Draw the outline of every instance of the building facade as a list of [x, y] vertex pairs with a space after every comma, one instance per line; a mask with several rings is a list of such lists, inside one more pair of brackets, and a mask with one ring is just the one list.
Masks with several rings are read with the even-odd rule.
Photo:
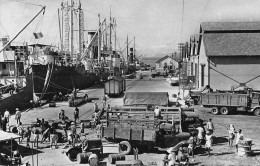
[[167, 69], [172, 70], [173, 70], [177, 69], [179, 64], [178, 63], [178, 62], [171, 57], [167, 55], [165, 56], [160, 59], [156, 61], [156, 69], [161, 70]]
[[203, 22], [200, 27], [200, 35], [198, 43], [198, 55], [193, 62], [190, 60], [193, 65], [197, 65], [197, 70], [196, 84], [198, 89], [199, 88], [209, 84], [214, 90], [228, 90], [246, 87], [252, 88], [255, 90], [260, 90], [260, 72], [259, 74], [260, 66], [260, 22]]

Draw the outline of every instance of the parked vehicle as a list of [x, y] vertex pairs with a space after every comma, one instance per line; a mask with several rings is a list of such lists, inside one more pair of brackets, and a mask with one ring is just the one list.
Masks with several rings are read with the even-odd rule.
[[126, 83], [124, 78], [122, 77], [113, 77], [109, 79], [105, 84], [104, 90], [104, 94], [108, 95], [109, 96], [118, 96], [122, 94], [123, 94], [126, 89]]
[[253, 112], [256, 116], [260, 116], [260, 94], [259, 92], [255, 92], [249, 89], [247, 89], [249, 90], [245, 93], [220, 92], [199, 93], [195, 93], [191, 94], [192, 98], [195, 98], [199, 103], [205, 107], [210, 107], [213, 114], [218, 115], [216, 114], [221, 114], [226, 115], [231, 113], [232, 112], [240, 111], [249, 112]]
[[80, 105], [81, 104], [86, 103], [89, 99], [88, 100], [88, 95], [85, 93], [81, 92], [77, 92], [76, 96], [72, 94], [70, 96], [68, 100], [68, 103], [70, 107], [75, 107]]
[[159, 107], [161, 110], [161, 117], [154, 117], [153, 111], [111, 111], [107, 112], [107, 116], [106, 124], [102, 126], [101, 132], [101, 136], [105, 138], [110, 142], [119, 143], [119, 147], [120, 153], [126, 154], [130, 154], [132, 150], [132, 147], [141, 147], [142, 150], [146, 148], [150, 149], [155, 148], [159, 150], [164, 150], [175, 145], [184, 140], [188, 140], [190, 136], [190, 132], [194, 130], [198, 124], [195, 123], [201, 124], [203, 121], [198, 120], [194, 117], [190, 116], [176, 107]]

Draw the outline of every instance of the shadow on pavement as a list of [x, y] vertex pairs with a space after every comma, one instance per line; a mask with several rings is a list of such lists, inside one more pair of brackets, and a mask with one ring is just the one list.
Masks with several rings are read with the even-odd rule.
[[252, 149], [252, 153], [251, 156], [256, 156], [260, 155], [260, 149], [254, 149], [253, 151]]
[[218, 137], [214, 136], [212, 137], [213, 139], [213, 145], [221, 145], [229, 141], [228, 140], [226, 137], [228, 136], [226, 136]]
[[25, 156], [29, 156], [33, 154], [35, 154], [44, 153], [38, 149], [33, 148], [35, 149], [33, 149], [25, 147], [26, 146], [19, 145], [18, 149], [19, 147], [19, 151], [23, 157]]

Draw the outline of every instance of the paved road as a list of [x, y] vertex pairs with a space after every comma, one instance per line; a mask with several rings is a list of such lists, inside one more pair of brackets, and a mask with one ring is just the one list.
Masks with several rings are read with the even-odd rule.
[[[209, 113], [209, 109], [202, 108], [197, 105], [195, 110], [200, 116], [202, 118], [206, 120], [211, 117], [215, 125], [216, 129], [214, 136], [218, 138], [213, 147], [213, 154], [210, 158], [204, 155], [196, 155], [192, 161], [193, 165], [245, 165], [260, 165], [260, 159], [259, 155], [260, 151], [260, 131], [259, 133], [260, 125], [260, 118], [255, 116], [239, 114], [239, 115], [216, 116]], [[246, 158], [244, 157], [238, 157], [234, 148], [228, 147], [227, 138], [228, 135], [227, 130], [228, 123], [232, 123], [236, 126], [234, 127], [243, 129], [245, 137], [252, 138], [254, 144], [252, 148], [255, 150], [255, 156]], [[144, 80], [127, 80], [127, 91], [157, 91], [168, 92], [170, 96], [174, 93], [178, 94], [178, 87], [174, 87], [169, 85], [164, 78], [161, 77], [153, 79], [149, 82], [149, 72], [144, 72], [141, 74], [145, 75]], [[60, 109], [64, 109], [67, 116], [71, 117], [74, 110], [73, 106], [69, 108], [67, 102], [57, 103], [57, 107], [49, 107], [46, 105], [41, 108], [37, 108], [26, 112], [22, 112], [22, 123], [29, 123], [37, 118], [53, 119], [57, 119]], [[62, 153], [64, 145], [61, 144], [58, 149], [52, 150], [48, 148], [48, 144], [41, 144], [38, 155], [39, 159], [39, 165], [43, 166], [56, 165], [80, 165], [76, 162], [72, 162]], [[87, 103], [79, 107], [80, 113], [80, 119], [90, 118], [93, 112], [93, 107], [95, 100], [101, 107], [102, 97], [104, 94], [103, 88], [97, 86], [85, 90], [91, 98], [96, 98], [92, 103]], [[162, 165], [162, 160], [166, 154], [147, 153], [139, 154], [139, 158], [145, 162], [156, 162], [160, 165]], [[112, 106], [123, 104], [122, 96], [117, 98], [109, 98], [108, 101]], [[111, 145], [105, 144], [106, 148], [104, 148], [105, 153], [117, 153], [117, 145]], [[23, 159], [23, 161], [32, 161], [31, 156], [27, 156], [32, 153], [30, 150]], [[91, 134], [86, 137], [95, 137], [94, 131], [87, 131]], [[12, 116], [10, 123], [15, 124], [14, 116]], [[134, 159], [133, 155], [128, 155], [126, 159]], [[34, 155], [34, 160], [36, 164], [36, 155]], [[107, 162], [107, 159], [103, 160]]]

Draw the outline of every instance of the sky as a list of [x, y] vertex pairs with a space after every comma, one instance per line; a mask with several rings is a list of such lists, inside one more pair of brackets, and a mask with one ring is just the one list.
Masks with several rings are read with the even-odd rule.
[[[111, 6], [112, 17], [116, 18], [117, 26], [117, 34], [119, 45], [124, 45], [128, 34], [130, 41], [135, 37], [136, 49], [137, 56], [155, 56], [173, 53], [178, 47], [178, 43], [189, 41], [190, 35], [199, 34], [199, 27], [201, 22], [234, 21], [260, 21], [260, 0], [81, 0], [84, 13], [85, 29], [97, 29], [98, 25], [98, 13], [100, 13], [102, 21], [105, 18], [109, 19], [109, 12]], [[40, 5], [46, 6], [44, 17], [41, 13], [16, 40], [16, 42], [27, 41], [31, 43], [35, 42], [49, 44], [58, 44], [59, 40], [58, 17], [58, 8], [63, 0], [0, 0], [0, 37], [7, 34], [11, 38], [17, 34], [41, 9]], [[32, 34], [34, 32], [42, 32], [44, 36], [39, 42], [34, 40]], [[77, 6], [78, 0], [74, 0]]]

